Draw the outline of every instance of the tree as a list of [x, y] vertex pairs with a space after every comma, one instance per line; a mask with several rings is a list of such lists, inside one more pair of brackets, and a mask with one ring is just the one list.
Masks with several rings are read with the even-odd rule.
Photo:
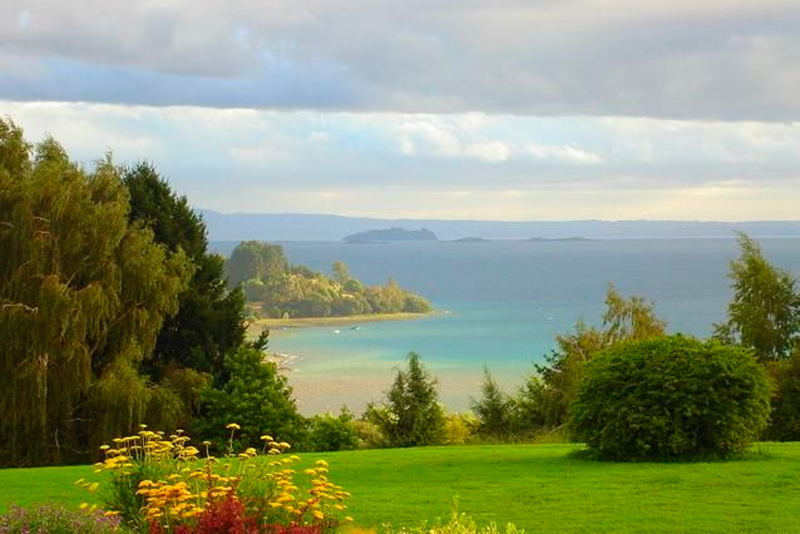
[[124, 171], [123, 180], [129, 191], [131, 208], [129, 217], [132, 222], [138, 221], [152, 230], [156, 241], [166, 246], [175, 253], [182, 250], [196, 268], [187, 288], [180, 294], [179, 311], [175, 316], [167, 319], [159, 333], [152, 357], [145, 362], [148, 374], [159, 382], [174, 367], [185, 367], [204, 373], [209, 373], [218, 378], [224, 374], [223, 362], [226, 355], [233, 353], [243, 344], [246, 327], [244, 313], [244, 297], [240, 289], [227, 290], [224, 269], [224, 258], [209, 252], [205, 226], [200, 215], [191, 208], [186, 197], [176, 195], [150, 163], [140, 163]]
[[539, 374], [534, 373], [526, 377], [524, 384], [520, 387], [512, 400], [514, 406], [512, 426], [515, 432], [522, 435], [534, 433], [549, 426], [557, 426], [553, 424], [548, 424], [547, 410], [548, 406], [547, 390], [544, 382]]
[[87, 452], [112, 434], [127, 433], [146, 417], [153, 401], [170, 401], [134, 371], [151, 352], [165, 318], [177, 312], [179, 296], [193, 271], [184, 252], [171, 252], [155, 243], [152, 231], [128, 220], [129, 198], [119, 172], [108, 155], [89, 172], [70, 161], [64, 149], [53, 139], [48, 138], [33, 149], [14, 122], [0, 120], [0, 369], [0, 414], [0, 463], [7, 465], [58, 463], [87, 459]]
[[578, 397], [571, 407], [570, 424], [574, 439], [584, 442], [604, 460], [644, 460], [692, 457], [727, 457], [744, 451], [761, 433], [769, 419], [769, 384], [765, 371], [757, 362], [751, 350], [722, 344], [716, 341], [704, 342], [678, 335], [647, 340], [618, 343], [597, 354], [586, 366]]
[[651, 339], [663, 335], [667, 324], [656, 315], [652, 304], [637, 295], [626, 299], [610, 283], [605, 300], [606, 307], [601, 329], [588, 326], [581, 321], [577, 321], [574, 332], [557, 335], [556, 341], [558, 348], [545, 358], [546, 364], [534, 366], [544, 383], [543, 405], [541, 411], [548, 427], [557, 427], [566, 422], [570, 403], [576, 398], [581, 382], [584, 365], [601, 351], [623, 341]]
[[229, 433], [225, 428], [230, 422], [241, 425], [241, 432], [236, 435], [241, 448], [263, 446], [262, 435], [269, 435], [281, 441], [286, 441], [295, 445], [304, 439], [304, 424], [292, 396], [292, 390], [286, 378], [279, 372], [275, 363], [264, 361], [264, 350], [266, 346], [266, 336], [257, 342], [246, 344], [224, 361], [229, 378], [225, 384], [205, 390], [199, 417], [194, 421], [192, 431], [199, 439], [208, 439], [223, 450], [222, 444], [228, 439]]
[[308, 420], [308, 432], [306, 440], [308, 448], [313, 451], [328, 451], [351, 450], [356, 448], [358, 444], [358, 437], [355, 426], [353, 414], [343, 407], [339, 415], [335, 416], [329, 413], [321, 415], [316, 415]]
[[733, 298], [728, 307], [728, 320], [724, 323], [715, 325], [715, 337], [727, 343], [737, 343], [754, 349], [761, 360], [777, 360], [787, 358], [800, 338], [800, 295], [796, 287], [796, 281], [789, 272], [773, 267], [763, 256], [759, 244], [741, 232], [738, 240], [741, 254], [740, 258], [731, 262], [729, 275], [732, 280]]
[[510, 437], [513, 418], [513, 402], [500, 388], [489, 371], [488, 367], [484, 365], [484, 377], [481, 387], [482, 397], [478, 400], [472, 400], [472, 410], [477, 416], [480, 422], [478, 429], [479, 433], [501, 439]]
[[772, 408], [770, 424], [765, 434], [764, 439], [772, 441], [800, 441], [800, 345], [795, 348], [791, 357], [785, 360], [767, 362], [766, 369], [773, 380], [774, 388], [770, 402]]
[[386, 396], [385, 402], [379, 407], [371, 404], [367, 407], [366, 418], [380, 427], [390, 446], [401, 447], [422, 446], [442, 443], [444, 428], [444, 412], [438, 401], [437, 382], [425, 369], [418, 354], [411, 352], [408, 356], [408, 367], [406, 371], [398, 370], [393, 384]]
[[233, 251], [226, 265], [230, 285], [235, 286], [248, 280], [255, 279], [266, 283], [270, 279], [277, 277], [287, 271], [289, 267], [282, 246], [256, 241], [247, 241], [239, 244]]
[[351, 278], [348, 267], [344, 262], [340, 261], [335, 261], [332, 266], [333, 275], [333, 279], [338, 283], [344, 287]]

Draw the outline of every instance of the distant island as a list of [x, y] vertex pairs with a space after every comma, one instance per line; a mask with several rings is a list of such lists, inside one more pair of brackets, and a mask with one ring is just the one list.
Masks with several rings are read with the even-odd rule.
[[579, 236], [595, 240], [618, 239], [736, 238], [736, 232], [741, 231], [754, 238], [800, 238], [800, 221], [748, 221], [732, 222], [710, 221], [623, 221], [605, 220], [550, 221], [445, 220], [427, 219], [389, 219], [350, 217], [338, 215], [308, 214], [278, 214], [234, 213], [226, 214], [202, 209], [202, 215], [207, 227], [210, 241], [239, 241], [251, 239], [270, 241], [341, 241], [341, 237], [378, 228], [425, 228], [436, 234], [438, 240], [448, 241], [467, 236], [477, 236], [490, 240], [523, 240], [533, 236], [556, 238], [567, 236]]
[[580, 241], [578, 242], [587, 241], [592, 241], [594, 240], [582, 237], [576, 237], [554, 238], [537, 237], [533, 237], [525, 240], [524, 241], [530, 242], [549, 242], [558, 241], [556, 242], [565, 241]]
[[457, 243], [483, 243], [490, 242], [490, 240], [478, 237], [464, 237], [462, 238], [453, 240], [452, 242]]
[[378, 229], [370, 230], [349, 235], [343, 238], [343, 241], [347, 243], [367, 243], [413, 241], [438, 241], [436, 234], [431, 231], [424, 228], [418, 231], [405, 229], [397, 227], [386, 229]]
[[268, 318], [285, 320], [303, 318], [358, 317], [362, 320], [391, 319], [408, 318], [432, 312], [433, 308], [425, 298], [402, 288], [391, 278], [385, 285], [367, 286], [350, 274], [347, 266], [339, 260], [333, 264], [331, 277], [301, 265], [290, 265], [285, 256], [282, 246], [256, 241], [248, 241], [238, 244], [225, 264], [228, 282], [232, 287], [241, 286], [250, 311], [259, 318]]

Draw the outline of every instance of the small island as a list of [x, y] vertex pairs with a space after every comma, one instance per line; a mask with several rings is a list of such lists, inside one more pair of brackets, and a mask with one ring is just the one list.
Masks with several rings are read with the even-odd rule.
[[456, 243], [487, 243], [491, 241], [488, 239], [477, 237], [464, 237], [462, 238], [456, 239], [451, 242]]
[[530, 242], [575, 242], [594, 241], [591, 239], [583, 237], [574, 236], [572, 237], [555, 238], [535, 237], [530, 238], [523, 241]]
[[347, 243], [375, 243], [396, 242], [419, 241], [438, 241], [436, 234], [428, 229], [423, 228], [417, 231], [395, 227], [387, 229], [376, 229], [349, 235], [343, 238], [343, 241]]
[[241, 286], [250, 309], [257, 319], [271, 319], [270, 325], [299, 326], [317, 324], [319, 319], [336, 320], [351, 319], [345, 322], [377, 320], [394, 320], [414, 318], [433, 312], [430, 302], [421, 296], [402, 288], [392, 278], [384, 285], [367, 286], [350, 274], [347, 266], [341, 261], [334, 262], [331, 277], [301, 265], [290, 265], [285, 256], [283, 246], [254, 241], [243, 242], [235, 248], [226, 264], [229, 285]]

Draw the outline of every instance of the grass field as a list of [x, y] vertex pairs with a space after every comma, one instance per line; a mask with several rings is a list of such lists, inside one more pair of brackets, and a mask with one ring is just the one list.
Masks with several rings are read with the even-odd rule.
[[[302, 455], [307, 462], [323, 457], [331, 463], [331, 479], [353, 493], [349, 512], [359, 526], [418, 525], [422, 520], [449, 516], [454, 497], [458, 499], [460, 510], [471, 514], [478, 522], [512, 522], [529, 532], [800, 532], [800, 443], [785, 444], [769, 443], [757, 445], [754, 453], [739, 461], [702, 463], [603, 463], [572, 458], [573, 445], [513, 445], [381, 450]], [[71, 484], [75, 479], [92, 475], [89, 466], [6, 470], [0, 471], [0, 508], [11, 502], [24, 504], [51, 499], [79, 504], [87, 495]]]

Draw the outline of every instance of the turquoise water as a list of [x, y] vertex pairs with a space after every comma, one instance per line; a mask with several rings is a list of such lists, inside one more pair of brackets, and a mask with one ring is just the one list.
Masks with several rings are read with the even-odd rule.
[[[302, 411], [308, 413], [337, 408], [345, 403], [358, 413], [369, 400], [378, 400], [391, 383], [393, 368], [401, 364], [409, 350], [420, 353], [425, 364], [440, 380], [442, 401], [453, 411], [468, 408], [470, 397], [477, 395], [484, 362], [507, 389], [514, 389], [552, 347], [555, 333], [569, 331], [578, 318], [595, 325], [600, 321], [607, 284], [612, 281], [624, 295], [639, 294], [655, 302], [657, 312], [668, 321], [669, 331], [708, 336], [714, 322], [723, 320], [730, 294], [727, 264], [739, 254], [735, 240], [619, 240], [615, 241], [355, 244], [294, 242], [283, 244], [290, 261], [328, 272], [334, 260], [347, 262], [353, 274], [367, 283], [383, 283], [390, 276], [406, 287], [427, 296], [446, 315], [420, 320], [401, 322], [367, 323], [356, 329], [341, 327], [308, 328], [273, 332], [270, 349], [296, 356], [290, 376]], [[775, 264], [800, 275], [800, 239], [763, 240], [764, 254]]]

